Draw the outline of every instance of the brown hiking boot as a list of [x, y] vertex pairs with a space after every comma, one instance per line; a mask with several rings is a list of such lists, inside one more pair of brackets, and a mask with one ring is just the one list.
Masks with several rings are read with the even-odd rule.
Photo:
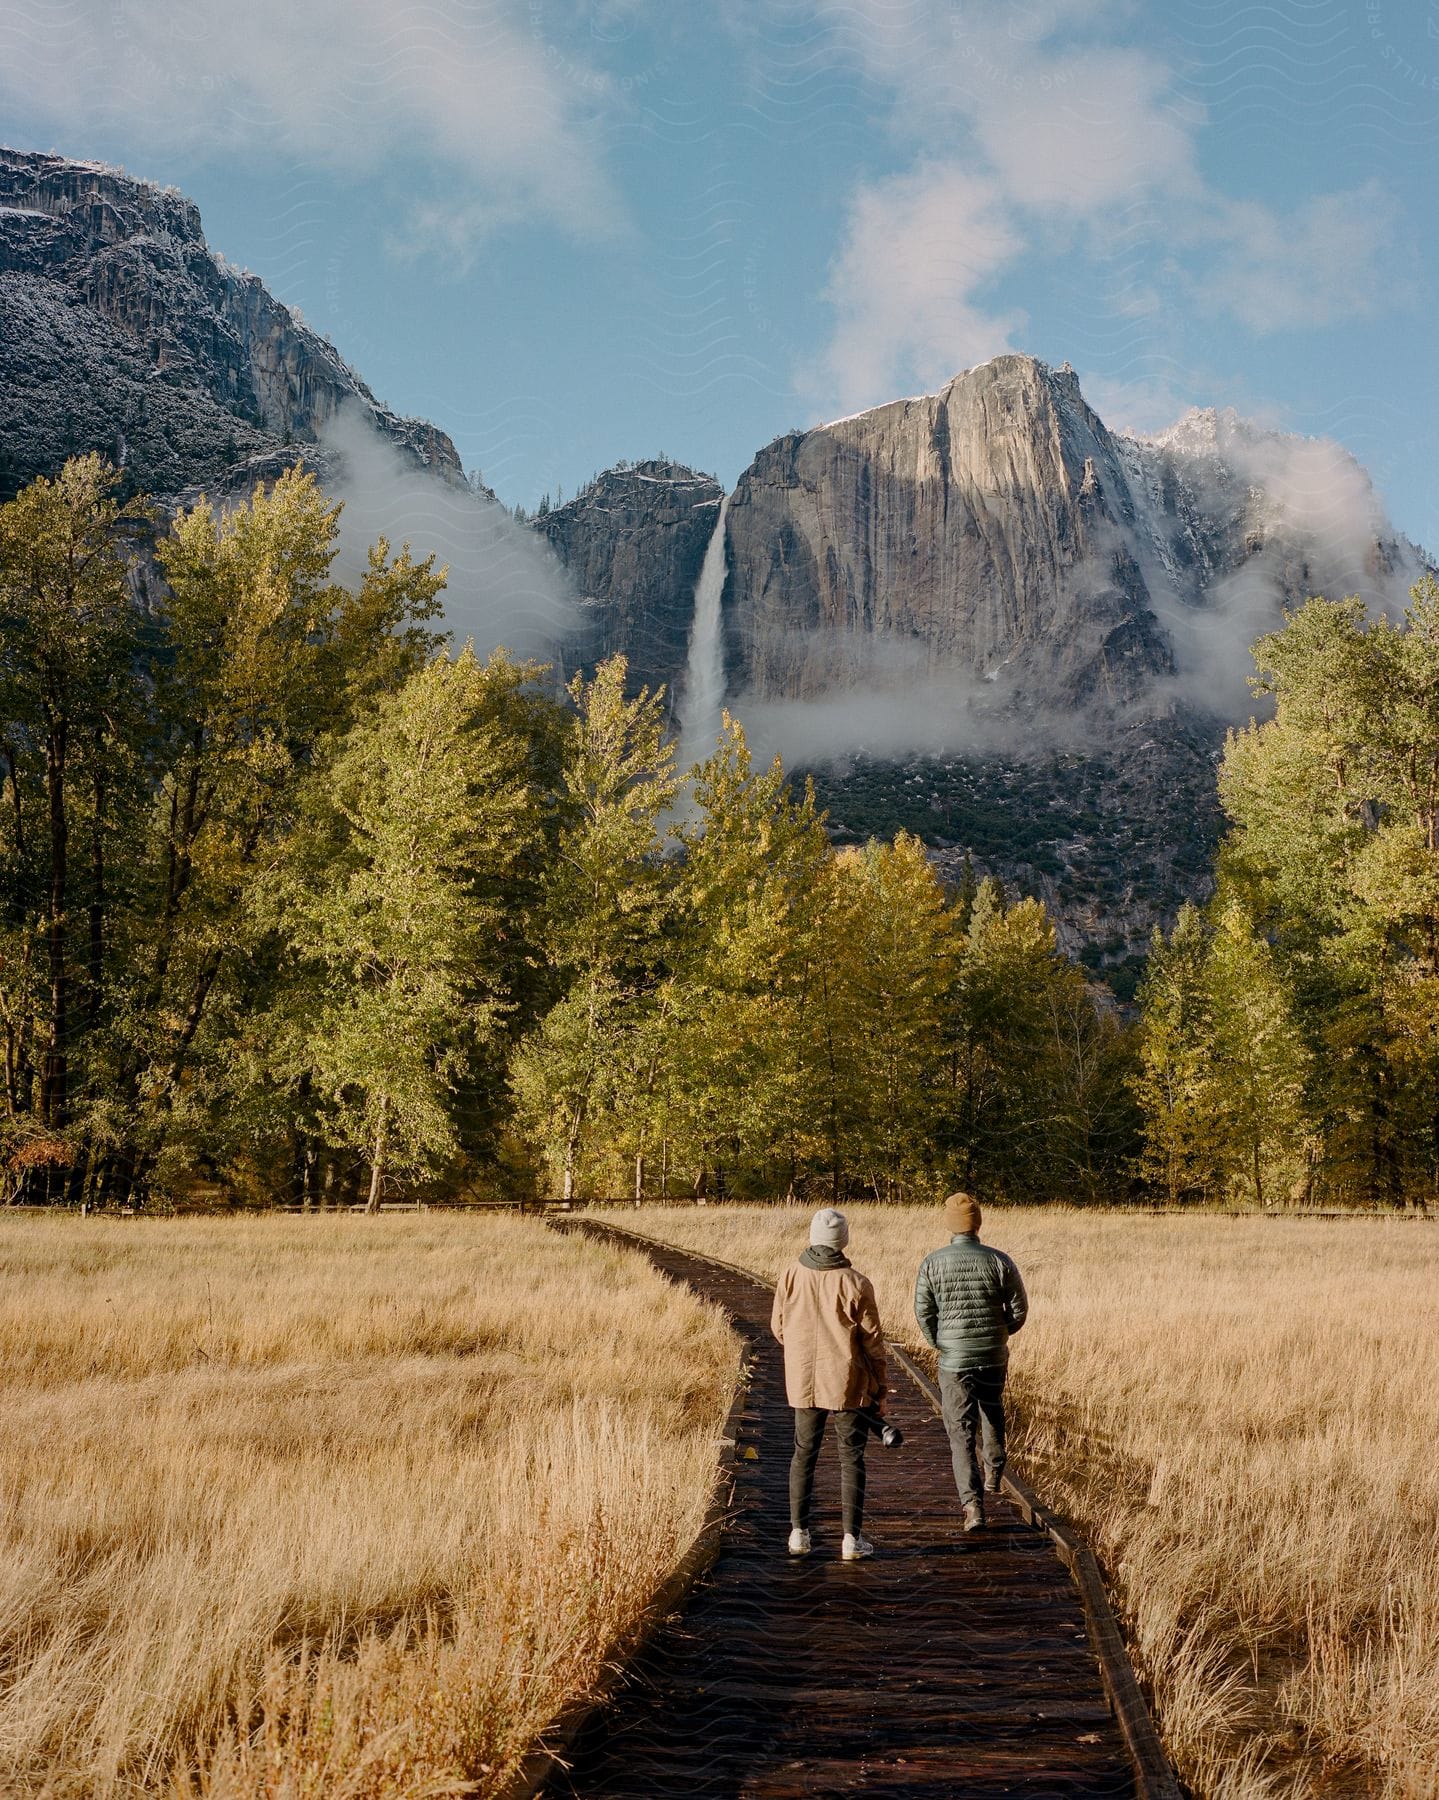
[[983, 1487], [986, 1494], [999, 1495], [1002, 1491], [1002, 1473], [987, 1471], [984, 1477]]
[[962, 1522], [963, 1530], [967, 1533], [982, 1529], [985, 1522], [982, 1504], [978, 1501], [973, 1501], [964, 1505], [962, 1513]]

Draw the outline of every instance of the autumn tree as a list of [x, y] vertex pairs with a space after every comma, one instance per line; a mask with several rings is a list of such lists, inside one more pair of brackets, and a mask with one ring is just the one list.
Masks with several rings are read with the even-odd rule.
[[959, 950], [958, 933], [940, 883], [917, 838], [902, 833], [890, 844], [876, 842], [838, 853], [831, 866], [827, 886], [821, 1002], [815, 1011], [823, 1032], [815, 1054], [817, 1118], [826, 1121], [835, 1193], [844, 1189], [846, 1176], [879, 1199], [895, 1199], [935, 1185], [936, 1123], [944, 1106], [947, 1065], [945, 1034], [947, 1003]]
[[1222, 899], [1203, 975], [1204, 997], [1209, 1019], [1207, 1113], [1211, 1124], [1213, 1151], [1221, 1174], [1250, 1182], [1256, 1206], [1266, 1201], [1266, 1170], [1296, 1165], [1302, 1152], [1305, 1090], [1310, 1058], [1296, 1025], [1288, 989], [1268, 944], [1255, 931], [1242, 905], [1232, 898]]
[[950, 1098], [943, 1130], [948, 1167], [969, 1185], [1010, 1197], [1047, 1198], [1083, 1197], [1116, 1184], [1129, 1148], [1130, 1114], [1119, 1035], [1089, 993], [1082, 972], [1058, 949], [1054, 927], [1041, 901], [1026, 897], [1007, 904], [998, 883], [989, 878], [979, 884], [956, 957], [947, 1033], [950, 1062]]
[[226, 1021], [266, 1003], [250, 905], [258, 874], [295, 826], [303, 789], [349, 725], [423, 660], [435, 639], [424, 623], [436, 614], [444, 572], [379, 543], [354, 591], [331, 581], [340, 509], [297, 466], [242, 506], [221, 514], [206, 499], [178, 517], [157, 553], [168, 584], [163, 651], [154, 662], [154, 796], [135, 926], [134, 962], [115, 1081], [127, 1128], [109, 1169], [110, 1191], [120, 1194], [145, 1181], [169, 1149], [183, 1157], [185, 1131], [205, 1131], [207, 1096], [225, 1090]]
[[[116, 471], [94, 455], [72, 460], [53, 481], [41, 477], [0, 510], [0, 865], [5, 882], [0, 1001], [5, 1037], [5, 1108], [12, 1140], [42, 1135], [51, 1147], [47, 1172], [66, 1170], [76, 1192], [86, 1169], [85, 1122], [76, 1119], [75, 1063], [93, 1059], [106, 1009], [114, 833], [133, 798], [142, 722], [138, 675], [139, 623], [127, 582], [126, 532], [144, 523], [143, 508], [118, 503]], [[85, 1070], [91, 1103], [101, 1080], [98, 1069]]]
[[1439, 1062], [1434, 1053], [1439, 1005], [1439, 588], [1430, 576], [1416, 586], [1403, 620], [1369, 619], [1360, 600], [1311, 600], [1255, 647], [1261, 690], [1274, 696], [1274, 717], [1230, 736], [1219, 781], [1231, 827], [1221, 851], [1220, 871], [1273, 951], [1313, 1058], [1310, 1093], [1324, 1184], [1397, 1203], [1416, 1188], [1439, 1189]]
[[681, 852], [672, 958], [674, 974], [665, 1092], [667, 1140], [701, 1180], [706, 1170], [726, 1169], [789, 1189], [807, 1165], [813, 1129], [805, 1042], [823, 957], [824, 877], [831, 854], [809, 788], [794, 792], [778, 761], [756, 770], [740, 722], [726, 713], [715, 751], [693, 771], [694, 817], [676, 827]]
[[617, 656], [601, 664], [591, 680], [577, 675], [567, 690], [573, 707], [557, 799], [561, 821], [546, 879], [538, 949], [551, 973], [555, 1000], [514, 1057], [512, 1085], [519, 1116], [548, 1161], [564, 1198], [572, 1198], [593, 1127], [615, 1117], [629, 1072], [645, 1056], [645, 1021], [661, 991], [665, 930], [674, 892], [661, 855], [660, 821], [675, 797], [674, 751], [663, 735], [662, 696], [643, 690], [634, 699], [625, 698], [626, 659]]
[[1143, 980], [1137, 994], [1141, 1017], [1134, 1090], [1144, 1118], [1144, 1145], [1140, 1166], [1143, 1177], [1159, 1186], [1171, 1204], [1210, 1192], [1215, 1179], [1213, 1034], [1206, 974], [1207, 940], [1202, 916], [1197, 906], [1184, 905], [1169, 937], [1156, 930]]
[[309, 1075], [321, 1100], [322, 1130], [365, 1154], [369, 1165], [368, 1210], [378, 1209], [387, 1173], [417, 1176], [452, 1158], [460, 1147], [453, 1114], [455, 1088], [475, 1049], [496, 1037], [507, 1005], [502, 941], [507, 921], [496, 892], [538, 828], [525, 771], [527, 747], [497, 721], [491, 701], [517, 674], [501, 657], [485, 667], [468, 648], [455, 658], [441, 653], [353, 725], [317, 784], [312, 817], [297, 835], [281, 913], [287, 943], [312, 973], [304, 1016], [291, 1022], [291, 1061]]

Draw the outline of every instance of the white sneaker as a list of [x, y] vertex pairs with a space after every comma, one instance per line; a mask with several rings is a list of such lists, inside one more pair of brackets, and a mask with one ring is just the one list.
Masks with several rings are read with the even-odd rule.
[[843, 1539], [841, 1552], [843, 1560], [858, 1560], [874, 1555], [874, 1545], [861, 1534], [846, 1534]]
[[811, 1536], [808, 1530], [797, 1528], [793, 1528], [789, 1536], [788, 1545], [789, 1554], [793, 1556], [805, 1556], [811, 1553]]

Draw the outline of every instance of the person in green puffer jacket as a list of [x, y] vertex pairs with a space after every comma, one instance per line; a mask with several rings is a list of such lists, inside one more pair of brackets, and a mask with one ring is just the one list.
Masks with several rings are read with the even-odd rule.
[[[918, 1271], [914, 1312], [925, 1341], [938, 1352], [943, 1418], [950, 1441], [955, 1479], [966, 1533], [984, 1525], [983, 1492], [999, 1493], [1006, 1456], [1003, 1392], [1007, 1369], [1009, 1337], [1023, 1326], [1029, 1309], [1025, 1289], [1016, 1266], [1007, 1255], [978, 1241], [982, 1211], [973, 1196], [959, 1191], [945, 1200], [945, 1216], [951, 1242], [927, 1256]], [[976, 1451], [976, 1432], [981, 1436], [984, 1466], [983, 1487]]]

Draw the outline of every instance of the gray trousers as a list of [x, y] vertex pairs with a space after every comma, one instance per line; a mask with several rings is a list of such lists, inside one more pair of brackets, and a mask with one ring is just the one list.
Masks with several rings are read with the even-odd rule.
[[1002, 1365], [953, 1371], [940, 1369], [942, 1412], [951, 1447], [954, 1476], [961, 1505], [982, 1501], [981, 1472], [976, 1453], [976, 1436], [981, 1438], [984, 1467], [995, 1476], [1002, 1473], [1006, 1460], [1003, 1391], [1007, 1369]]
[[861, 1529], [866, 1479], [864, 1457], [868, 1429], [859, 1411], [829, 1411], [817, 1408], [795, 1408], [795, 1441], [789, 1476], [791, 1525], [800, 1530], [808, 1527], [815, 1468], [827, 1420], [833, 1417], [839, 1454], [842, 1526], [844, 1533], [858, 1535]]

